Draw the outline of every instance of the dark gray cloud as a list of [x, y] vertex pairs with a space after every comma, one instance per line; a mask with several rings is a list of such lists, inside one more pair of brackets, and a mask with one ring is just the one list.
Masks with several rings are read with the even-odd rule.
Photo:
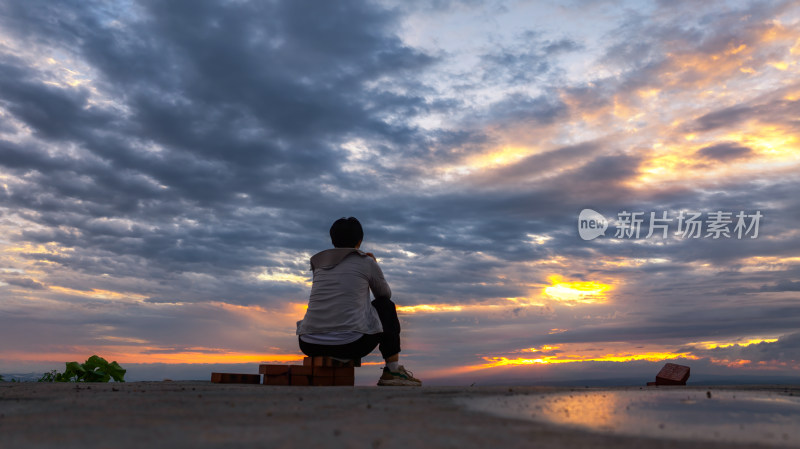
[[795, 292], [800, 291], [800, 281], [794, 281], [786, 279], [782, 279], [777, 282], [773, 285], [764, 285], [758, 290], [765, 292]]
[[11, 277], [3, 280], [5, 283], [16, 286], [22, 287], [26, 289], [35, 290], [42, 290], [46, 287], [40, 282], [38, 282], [30, 278], [22, 277]]
[[[395, 18], [387, 11], [357, 3], [310, 3], [242, 4], [144, 2], [132, 6], [132, 11], [112, 11], [92, 3], [4, 3], [5, 30], [82, 59], [96, 72], [95, 84], [117, 97], [127, 111], [93, 105], [87, 88], [69, 89], [41, 84], [42, 72], [10, 53], [3, 56], [3, 106], [39, 138], [25, 143], [2, 141], [0, 160], [7, 169], [26, 178], [3, 192], [6, 206], [34, 211], [28, 218], [51, 228], [23, 232], [16, 237], [37, 243], [55, 242], [85, 251], [83, 255], [51, 256], [48, 260], [93, 273], [118, 265], [121, 273], [126, 265], [110, 263], [109, 258], [139, 256], [153, 264], [153, 272], [165, 273], [185, 271], [222, 272], [268, 263], [267, 247], [318, 248], [321, 239], [296, 232], [311, 225], [307, 210], [337, 210], [345, 200], [312, 187], [335, 184], [338, 189], [357, 189], [374, 181], [342, 171], [347, 156], [336, 146], [351, 134], [383, 139], [388, 145], [403, 144], [415, 130], [380, 117], [427, 107], [423, 99], [411, 93], [403, 95], [366, 84], [375, 79], [398, 78], [431, 64], [433, 58], [403, 45], [391, 32]], [[96, 218], [117, 217], [128, 222], [113, 226]], [[276, 221], [275, 213], [258, 212], [262, 207], [285, 210]], [[75, 145], [76, 152], [53, 151], [64, 144]]]
[[692, 131], [707, 131], [738, 126], [748, 121], [757, 121], [763, 123], [779, 124], [794, 127], [797, 123], [795, 118], [800, 110], [800, 100], [788, 100], [784, 98], [773, 98], [777, 92], [762, 98], [758, 98], [748, 103], [721, 109], [704, 115], [695, 120], [688, 129]]
[[735, 344], [725, 347], [717, 347], [709, 349], [700, 347], [685, 347], [680, 350], [689, 351], [700, 356], [733, 361], [740, 360], [746, 360], [750, 363], [756, 364], [760, 362], [775, 362], [782, 363], [788, 360], [797, 361], [800, 357], [800, 333], [787, 333], [781, 336], [774, 342], [762, 342], [754, 344]]
[[492, 105], [491, 109], [487, 112], [492, 121], [499, 123], [510, 123], [519, 124], [520, 122], [527, 123], [534, 125], [551, 124], [560, 119], [566, 118], [566, 106], [562, 103], [549, 96], [544, 95], [534, 98], [526, 95], [518, 94], [513, 94]]
[[548, 75], [553, 76], [558, 74], [557, 66], [553, 66], [553, 60], [560, 54], [578, 51], [582, 49], [582, 45], [570, 39], [548, 40], [542, 40], [536, 32], [528, 31], [519, 36], [517, 45], [507, 48], [496, 48], [481, 57], [483, 71], [482, 80], [489, 83], [524, 84], [544, 81]]
[[752, 150], [750, 148], [733, 143], [721, 143], [709, 146], [700, 149], [696, 152], [701, 158], [719, 161], [723, 162], [747, 157], [752, 154]]

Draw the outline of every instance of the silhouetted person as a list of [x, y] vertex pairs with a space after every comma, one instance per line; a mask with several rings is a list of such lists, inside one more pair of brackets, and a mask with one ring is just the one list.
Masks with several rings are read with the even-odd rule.
[[[399, 364], [400, 340], [400, 326], [395, 305], [391, 300], [391, 291], [373, 254], [359, 251], [363, 236], [363, 230], [359, 221], [353, 217], [337, 219], [330, 228], [330, 236], [334, 248], [317, 253], [310, 259], [313, 281], [308, 307], [303, 320], [297, 322], [297, 331], [301, 351], [309, 356], [328, 356], [340, 359], [361, 359], [378, 347], [386, 363], [377, 385], [387, 386], [420, 386], [421, 381]], [[375, 298], [370, 302], [370, 289]]]

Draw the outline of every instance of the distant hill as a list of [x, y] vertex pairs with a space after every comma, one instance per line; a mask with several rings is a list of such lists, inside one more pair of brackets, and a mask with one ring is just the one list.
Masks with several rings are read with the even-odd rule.
[[40, 378], [41, 378], [43, 373], [31, 373], [17, 374], [19, 373], [12, 374], [0, 373], [0, 374], [5, 382], [10, 382], [14, 380], [18, 382], [36, 382]]

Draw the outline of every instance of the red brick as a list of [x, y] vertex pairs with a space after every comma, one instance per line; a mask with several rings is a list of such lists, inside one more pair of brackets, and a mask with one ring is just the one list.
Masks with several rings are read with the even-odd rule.
[[264, 377], [264, 385], [290, 385], [290, 377], [287, 373], [283, 375], [274, 375], [276, 376], [266, 375]]
[[316, 356], [314, 357], [304, 357], [303, 362], [303, 366], [313, 366], [336, 367], [347, 367], [352, 366], [361, 367], [361, 359], [357, 359], [351, 360], [344, 362], [325, 356]]
[[656, 377], [656, 383], [659, 385], [685, 385], [690, 375], [690, 368], [687, 366], [679, 365], [671, 363], [666, 363]]
[[361, 360], [360, 358], [358, 359], [353, 359], [345, 361], [341, 361], [333, 359], [332, 360], [331, 366], [336, 367], [334, 368], [351, 367], [360, 367], [361, 365]]
[[647, 382], [647, 386], [654, 386], [658, 385], [657, 382]]
[[261, 382], [261, 376], [258, 374], [249, 374], [227, 373], [219, 373], [213, 372], [211, 376], [211, 381], [215, 383], [236, 383], [253, 384], [257, 384]]
[[344, 376], [342, 377], [334, 377], [333, 380], [333, 385], [338, 386], [353, 386], [354, 384], [354, 377], [348, 377]]
[[289, 372], [289, 365], [269, 365], [263, 364], [265, 365], [259, 365], [259, 373], [267, 375], [280, 375], [285, 374]]
[[294, 386], [307, 386], [311, 384], [310, 377], [311, 376], [305, 375], [291, 375], [291, 385]]
[[289, 375], [302, 375], [309, 376], [313, 374], [313, 367], [309, 366], [291, 365], [289, 367]]
[[304, 358], [304, 366], [323, 366], [326, 362], [328, 358], [319, 356], [316, 356], [312, 357], [308, 357]]
[[332, 377], [318, 377], [314, 376], [312, 379], [312, 385], [317, 386], [332, 386], [334, 378]]
[[334, 377], [353, 377], [355, 373], [355, 370], [353, 366], [348, 366], [350, 367], [344, 367], [334, 368], [333, 373]]
[[333, 361], [330, 357], [324, 356], [326, 357], [314, 357], [313, 364], [314, 367], [332, 367], [333, 365]]
[[314, 377], [334, 377], [334, 374], [335, 368], [329, 367], [319, 366], [315, 366], [313, 369], [313, 373]]

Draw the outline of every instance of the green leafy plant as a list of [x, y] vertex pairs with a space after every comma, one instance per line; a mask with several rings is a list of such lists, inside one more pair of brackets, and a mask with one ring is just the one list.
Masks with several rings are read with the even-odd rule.
[[38, 381], [43, 382], [108, 382], [112, 379], [117, 382], [124, 382], [124, 376], [126, 372], [116, 361], [108, 362], [103, 358], [93, 354], [85, 363], [81, 364], [77, 362], [67, 362], [65, 372], [59, 373], [54, 370], [48, 373], [44, 373]]
[[56, 375], [58, 374], [56, 370], [52, 370], [52, 371], [45, 373], [39, 378], [38, 377], [37, 382], [54, 382], [55, 380]]
[[4, 382], [5, 381], [2, 375], [0, 375], [0, 382]]

